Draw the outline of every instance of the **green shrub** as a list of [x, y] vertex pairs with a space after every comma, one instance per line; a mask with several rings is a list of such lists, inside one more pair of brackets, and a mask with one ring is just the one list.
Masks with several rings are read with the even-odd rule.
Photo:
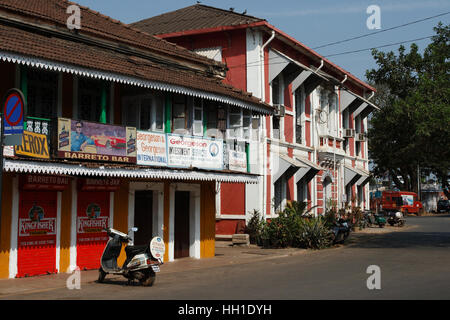
[[265, 223], [261, 216], [259, 211], [257, 210], [253, 210], [252, 215], [245, 227], [245, 233], [249, 234], [250, 242], [252, 244], [261, 244], [261, 232]]
[[328, 247], [332, 244], [331, 229], [327, 225], [326, 221], [322, 217], [305, 218], [298, 221], [298, 227], [295, 234], [294, 239], [294, 246], [297, 247], [309, 249], [322, 249]]

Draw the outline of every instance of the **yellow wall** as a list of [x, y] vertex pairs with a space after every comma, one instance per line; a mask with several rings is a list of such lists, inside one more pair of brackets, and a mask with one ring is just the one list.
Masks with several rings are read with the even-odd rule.
[[12, 202], [12, 185], [13, 175], [11, 174], [3, 173], [3, 181], [2, 198], [1, 205], [2, 209], [1, 216], [0, 244], [0, 278], [9, 278], [9, 260], [10, 240], [11, 236]]
[[201, 183], [201, 194], [200, 225], [200, 237], [201, 245], [200, 253], [201, 258], [214, 257], [215, 253], [215, 187], [215, 183], [213, 182]]
[[[128, 233], [128, 208], [129, 186], [129, 182], [125, 180], [121, 180], [120, 186], [119, 190], [115, 191], [114, 198], [114, 217], [113, 228], [124, 233]], [[123, 245], [122, 250], [117, 262], [120, 267], [125, 261], [126, 256]]]
[[169, 229], [170, 207], [170, 182], [166, 181], [164, 183], [164, 208], [163, 235], [165, 246], [164, 262], [169, 260], [168, 250], [169, 246], [168, 240], [169, 238]]
[[62, 192], [61, 199], [61, 226], [60, 249], [60, 268], [59, 272], [67, 272], [70, 265], [70, 255], [71, 233], [71, 221], [72, 199], [72, 184], [73, 183], [69, 182], [69, 186]]

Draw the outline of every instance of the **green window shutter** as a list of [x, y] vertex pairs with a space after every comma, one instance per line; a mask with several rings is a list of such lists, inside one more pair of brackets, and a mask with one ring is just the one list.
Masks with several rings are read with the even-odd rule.
[[102, 84], [101, 101], [101, 110], [99, 122], [105, 124], [107, 121], [106, 117], [107, 109], [106, 111], [107, 105], [106, 107], [107, 101], [107, 96], [108, 92], [107, 87], [108, 87], [106, 83], [104, 83]]
[[171, 114], [172, 108], [172, 98], [170, 95], [166, 95], [165, 100], [165, 133], [171, 133], [171, 122], [172, 112]]

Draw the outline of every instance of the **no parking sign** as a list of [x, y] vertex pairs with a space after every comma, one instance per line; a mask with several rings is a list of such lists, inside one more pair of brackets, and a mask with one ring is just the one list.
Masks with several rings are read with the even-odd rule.
[[20, 90], [16, 89], [12, 89], [8, 91], [5, 97], [3, 105], [3, 121], [4, 129], [3, 133], [6, 135], [19, 134], [19, 135], [23, 134], [24, 124], [23, 126], [24, 118], [25, 100], [23, 94]]

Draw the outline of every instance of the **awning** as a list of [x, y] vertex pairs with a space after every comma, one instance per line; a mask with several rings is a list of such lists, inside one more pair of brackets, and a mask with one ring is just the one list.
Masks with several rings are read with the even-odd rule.
[[349, 112], [353, 114], [354, 118], [359, 115], [363, 118], [367, 117], [372, 111], [376, 110], [380, 110], [380, 108], [368, 100], [348, 90], [344, 89], [340, 89], [341, 103], [341, 112], [345, 110], [349, 106]]
[[279, 155], [279, 157], [275, 158], [273, 165], [273, 171], [272, 175], [273, 179], [273, 182], [277, 181], [280, 177], [284, 175], [289, 178], [293, 175], [301, 168], [307, 168], [309, 167], [301, 162], [289, 157], [286, 155]]
[[365, 185], [370, 179], [370, 173], [364, 169], [362, 169], [345, 165], [344, 168], [344, 180], [345, 186], [349, 185], [354, 185], [355, 183], [358, 185]]
[[357, 185], [359, 186], [363, 186], [369, 182], [370, 180], [370, 172], [364, 169], [357, 168], [359, 169], [356, 170], [359, 170], [361, 174], [361, 178], [357, 181]]
[[299, 169], [295, 175], [295, 183], [298, 183], [301, 179], [305, 182], [309, 182], [318, 172], [325, 169], [309, 160], [305, 158], [297, 157], [295, 159], [307, 166]]
[[286, 55], [274, 49], [269, 49], [269, 61], [271, 62], [269, 66], [269, 82], [276, 78], [283, 71], [285, 86], [287, 86], [292, 83], [292, 90], [293, 92], [303, 84], [305, 88], [305, 94], [308, 95], [323, 81], [328, 81], [326, 78], [315, 73], [313, 69], [299, 62], [292, 59]]
[[4, 166], [4, 171], [9, 172], [44, 174], [92, 176], [105, 177], [130, 178], [141, 179], [159, 179], [182, 180], [211, 181], [235, 183], [257, 184], [260, 176], [256, 175], [234, 172], [216, 172], [202, 171], [184, 170], [161, 168], [137, 168], [133, 167], [109, 168], [99, 165], [94, 167], [92, 163], [86, 163], [86, 166], [82, 164], [69, 164], [54, 162], [13, 160], [5, 159]]

